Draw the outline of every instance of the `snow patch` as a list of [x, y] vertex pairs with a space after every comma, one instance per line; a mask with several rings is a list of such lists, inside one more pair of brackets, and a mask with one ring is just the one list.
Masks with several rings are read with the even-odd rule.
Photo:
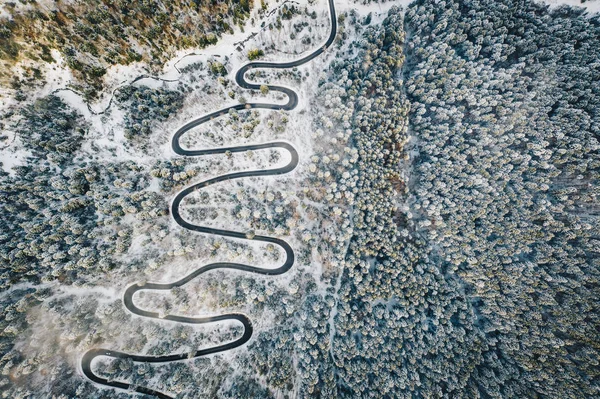
[[556, 8], [562, 5], [566, 5], [576, 7], [581, 7], [585, 8], [588, 12], [592, 13], [596, 13], [600, 12], [600, 0], [587, 0], [583, 4], [581, 0], [540, 0], [549, 5], [551, 9]]
[[28, 156], [29, 157], [33, 155], [30, 152], [24, 149], [20, 144], [18, 138], [14, 138], [13, 145], [8, 146], [0, 151], [0, 161], [2, 165], [2, 169], [7, 173], [14, 177], [15, 174], [14, 167], [18, 166], [22, 166], [26, 164]]

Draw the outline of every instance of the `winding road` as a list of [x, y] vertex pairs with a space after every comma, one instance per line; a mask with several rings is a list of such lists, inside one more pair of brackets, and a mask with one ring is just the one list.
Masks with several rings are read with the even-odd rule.
[[[140, 316], [189, 324], [202, 324], [230, 320], [239, 321], [245, 329], [242, 336], [233, 341], [221, 345], [197, 350], [194, 354], [184, 353], [161, 356], [151, 356], [131, 354], [102, 348], [92, 349], [84, 354], [81, 361], [82, 372], [92, 382], [105, 386], [127, 390], [162, 398], [173, 399], [173, 397], [161, 392], [148, 388], [100, 377], [93, 372], [93, 361], [99, 357], [130, 359], [134, 362], [157, 363], [165, 363], [184, 360], [225, 351], [241, 346], [251, 338], [253, 331], [252, 323], [246, 315], [239, 313], [233, 313], [208, 317], [188, 317], [172, 315], [160, 317], [159, 313], [145, 310], [137, 307], [134, 302], [134, 295], [141, 290], [169, 290], [175, 287], [180, 287], [206, 272], [217, 269], [231, 269], [265, 275], [278, 275], [287, 272], [295, 262], [294, 252], [288, 243], [281, 239], [259, 235], [251, 237], [242, 232], [198, 226], [184, 219], [180, 213], [180, 206], [183, 199], [193, 192], [222, 181], [254, 176], [264, 176], [285, 174], [293, 170], [298, 164], [298, 153], [292, 145], [282, 141], [232, 147], [198, 150], [183, 149], [180, 144], [180, 137], [190, 130], [215, 118], [225, 115], [231, 110], [260, 109], [293, 110], [298, 105], [298, 95], [291, 89], [283, 86], [267, 85], [269, 90], [284, 93], [288, 98], [287, 104], [250, 103], [231, 106], [190, 121], [175, 132], [172, 139], [172, 147], [175, 153], [182, 156], [198, 156], [274, 148], [280, 148], [288, 151], [292, 155], [288, 165], [278, 168], [230, 173], [194, 184], [184, 189], [176, 195], [171, 204], [171, 212], [174, 219], [181, 227], [193, 231], [227, 237], [271, 243], [283, 248], [286, 254], [285, 262], [279, 267], [274, 269], [263, 268], [236, 263], [222, 262], [205, 265], [179, 280], [171, 283], [152, 283], [134, 284], [127, 288], [124, 294], [124, 305], [132, 313]], [[253, 62], [246, 64], [239, 69], [235, 76], [236, 82], [241, 88], [259, 90], [261, 85], [245, 81], [245, 74], [252, 69], [287, 69], [304, 64], [319, 56], [333, 43], [337, 30], [337, 20], [333, 0], [328, 0], [330, 15], [331, 29], [327, 40], [322, 46], [304, 57], [294, 61], [278, 63], [272, 62]]]

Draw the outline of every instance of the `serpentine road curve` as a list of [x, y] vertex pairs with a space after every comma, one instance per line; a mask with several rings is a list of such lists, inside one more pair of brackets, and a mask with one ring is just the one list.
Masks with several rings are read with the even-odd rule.
[[[181, 136], [190, 130], [217, 117], [225, 115], [231, 110], [257, 109], [292, 110], [298, 105], [298, 95], [290, 88], [274, 85], [267, 85], [270, 90], [286, 94], [289, 101], [285, 104], [251, 103], [234, 105], [206, 115], [191, 121], [176, 131], [172, 139], [172, 148], [176, 154], [184, 156], [198, 156], [274, 148], [280, 148], [288, 151], [292, 155], [288, 165], [278, 168], [230, 173], [194, 184], [184, 189], [175, 196], [171, 205], [172, 217], [181, 227], [193, 231], [227, 237], [271, 243], [283, 248], [286, 254], [286, 260], [280, 267], [273, 269], [262, 268], [243, 264], [224, 262], [208, 264], [196, 270], [178, 281], [170, 283], [137, 283], [127, 288], [124, 294], [124, 305], [132, 313], [140, 316], [189, 324], [202, 324], [234, 319], [244, 326], [244, 334], [236, 340], [220, 345], [198, 350], [193, 354], [185, 353], [162, 356], [153, 356], [139, 355], [99, 348], [90, 350], [83, 355], [81, 362], [82, 373], [91, 381], [104, 386], [122, 389], [167, 399], [174, 397], [149, 388], [103, 378], [94, 373], [92, 363], [98, 357], [130, 359], [134, 362], [165, 363], [184, 360], [230, 350], [246, 343], [252, 337], [253, 329], [250, 319], [245, 314], [233, 313], [208, 317], [188, 317], [172, 315], [160, 317], [159, 313], [145, 310], [137, 307], [134, 302], [134, 295], [140, 290], [169, 290], [175, 287], [180, 287], [206, 272], [217, 269], [232, 269], [266, 275], [278, 275], [287, 272], [294, 263], [294, 252], [288, 243], [280, 239], [261, 235], [249, 236], [243, 232], [199, 226], [187, 221], [181, 216], [179, 208], [182, 200], [192, 192], [223, 181], [253, 176], [264, 176], [285, 174], [293, 170], [298, 165], [298, 153], [290, 143], [278, 142], [199, 150], [191, 150], [182, 148], [179, 142]], [[261, 84], [251, 83], [245, 80], [245, 73], [254, 68], [284, 69], [290, 68], [307, 63], [321, 54], [333, 43], [337, 30], [337, 20], [333, 0], [328, 0], [329, 6], [331, 29], [327, 40], [320, 48], [300, 59], [284, 63], [266, 62], [253, 62], [246, 64], [239, 69], [235, 76], [236, 82], [241, 88], [259, 90]]]

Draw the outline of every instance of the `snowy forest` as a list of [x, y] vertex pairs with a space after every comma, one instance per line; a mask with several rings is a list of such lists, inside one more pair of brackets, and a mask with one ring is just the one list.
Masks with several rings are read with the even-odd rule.
[[0, 5], [0, 118], [0, 398], [407, 398], [540, 398], [600, 398], [600, 1], [516, 0], [245, 1], [178, 2], [101, 0], [89, 2], [27, 0]]

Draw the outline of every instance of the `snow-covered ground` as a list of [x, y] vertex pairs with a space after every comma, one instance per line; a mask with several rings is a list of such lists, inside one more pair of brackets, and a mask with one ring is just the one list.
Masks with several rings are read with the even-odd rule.
[[[267, 118], [281, 113], [263, 110], [257, 111], [262, 118], [261, 125], [251, 137], [240, 138], [217, 124], [226, 117], [188, 133], [187, 139], [191, 148], [205, 148], [284, 140], [293, 144], [300, 154], [300, 163], [294, 172], [285, 175], [243, 180], [243, 189], [264, 192], [270, 190], [288, 192], [291, 199], [302, 188], [297, 185], [303, 175], [307, 175], [311, 157], [314, 152], [311, 104], [318, 90], [318, 81], [326, 67], [332, 60], [335, 54], [332, 49], [309, 63], [298, 68], [299, 74], [309, 78], [299, 81], [287, 77], [275, 78], [272, 72], [266, 71], [266, 79], [271, 83], [283, 84], [294, 88], [299, 95], [300, 103], [296, 109], [285, 114], [289, 120], [284, 132], [275, 135], [264, 127]], [[180, 69], [197, 61], [205, 62], [212, 58], [223, 60], [228, 57], [229, 81], [233, 84], [233, 76], [240, 66], [247, 62], [246, 51], [251, 48], [265, 48], [264, 43], [274, 40], [267, 32], [259, 33], [245, 43], [245, 50], [238, 51], [235, 44], [258, 31], [249, 27], [244, 35], [238, 32], [225, 38], [217, 45], [190, 56], [183, 53], [165, 66], [165, 73], [159, 78], [167, 80], [175, 80], [181, 78]], [[222, 260], [254, 264], [260, 263], [261, 267], [277, 267], [280, 261], [265, 262], [253, 255], [250, 262], [245, 254], [260, 253], [254, 247], [260, 246], [253, 243], [241, 253], [234, 251], [230, 244], [221, 245], [217, 258], [200, 255], [192, 261], [182, 257], [139, 277], [141, 280], [167, 282], [178, 280], [204, 264]], [[153, 137], [153, 148], [157, 157], [173, 157], [169, 139], [176, 129], [187, 122], [204, 114], [237, 103], [223, 95], [206, 95], [201, 89], [188, 94], [184, 108], [176, 117], [165, 123], [162, 130]], [[208, 172], [197, 175], [194, 182], [236, 170], [250, 170], [262, 167], [259, 161], [262, 155], [234, 154], [234, 159], [227, 161], [222, 156], [204, 157], [198, 161], [200, 165], [206, 165]], [[287, 287], [296, 278], [299, 271], [309, 271], [319, 281], [318, 274], [324, 269], [317, 256], [308, 264], [299, 261], [289, 273], [269, 278], [276, 286]], [[234, 220], [226, 208], [217, 218], [208, 222], [210, 226], [239, 230], [248, 229], [253, 216], [249, 215], [240, 220]], [[313, 22], [320, 30], [324, 40], [328, 27], [328, 12], [326, 1], [318, 1], [312, 6], [306, 3], [311, 9], [315, 8], [319, 17]], [[295, 236], [294, 232], [311, 229], [309, 221], [301, 220], [285, 238], [295, 250], [309, 245]], [[152, 309], [152, 302], [161, 303], [169, 300], [169, 293], [145, 296], [139, 304]], [[355, 9], [362, 17], [373, 11], [369, 8], [350, 4], [339, 4], [338, 13]], [[373, 23], [383, 19], [389, 8], [396, 3], [388, 2], [373, 13]], [[294, 59], [299, 56], [267, 51], [264, 60]], [[185, 309], [184, 313], [190, 315], [210, 314], [210, 310], [198, 302], [193, 309]], [[256, 332], [272, 327], [271, 321], [267, 318], [252, 321]], [[229, 182], [216, 187], [206, 188], [211, 195], [220, 190], [233, 190], [236, 184]], [[248, 92], [243, 92], [249, 102], [265, 100], [258, 96], [254, 97]], [[201, 135], [203, 131], [215, 132], [216, 139]], [[287, 162], [287, 154], [283, 153], [277, 165]], [[228, 271], [227, 278], [233, 278], [241, 273]], [[200, 235], [206, 246], [211, 238]], [[152, 79], [144, 79], [136, 84], [148, 84]], [[234, 352], [219, 355], [234, 358]], [[144, 250], [136, 245], [130, 251]], [[124, 288], [134, 281], [122, 282]], [[272, 235], [258, 230], [257, 233]], [[210, 79], [205, 74], [199, 77]], [[271, 2], [269, 7], [277, 5]]]
[[[214, 93], [208, 94], [200, 88], [187, 93], [183, 109], [178, 114], [156, 129], [150, 139], [153, 144], [146, 150], [140, 151], [127, 145], [123, 132], [124, 111], [113, 105], [109, 113], [97, 114], [106, 108], [115, 89], [121, 85], [129, 84], [145, 72], [142, 64], [112, 67], [106, 74], [105, 81], [107, 89], [95, 104], [86, 104], [76, 92], [64, 89], [73, 83], [71, 75], [58, 54], [54, 54], [57, 63], [48, 66], [48, 84], [35, 95], [40, 97], [54, 92], [85, 117], [92, 127], [82, 147], [83, 155], [91, 155], [98, 159], [135, 160], [137, 164], [150, 165], [157, 159], [170, 159], [176, 157], [171, 150], [170, 139], [176, 129], [190, 120], [223, 107], [237, 103], [238, 95], [243, 95], [249, 101], [286, 101], [275, 94], [264, 96], [237, 89], [235, 99], [229, 98], [216, 82], [216, 78], [205, 72], [198, 72], [196, 79], [201, 83], [209, 84]], [[286, 85], [298, 92], [300, 102], [297, 108], [290, 112], [260, 110], [261, 125], [250, 137], [236, 137], [233, 132], [217, 128], [213, 130], [220, 141], [201, 136], [190, 145], [205, 147], [284, 140], [293, 144], [300, 154], [300, 163], [294, 172], [285, 175], [243, 180], [244, 188], [264, 192], [268, 190], [280, 192], [291, 200], [304, 188], [297, 184], [307, 172], [310, 157], [313, 153], [313, 134], [311, 104], [318, 90], [318, 80], [335, 55], [333, 48], [313, 61], [298, 68], [296, 75], [281, 71], [281, 77], [271, 71], [265, 71], [265, 77], [256, 80]], [[134, 84], [155, 87], [174, 87], [179, 79], [190, 79], [189, 75], [181, 72], [182, 68], [199, 61], [218, 60], [227, 64], [229, 87], [235, 86], [234, 75], [240, 66], [248, 62], [247, 51], [253, 48], [265, 48], [265, 60], [293, 59], [322, 45], [316, 41], [309, 46], [298, 43], [297, 48], [290, 36], [290, 25], [302, 19], [310, 24], [316, 36], [325, 39], [329, 28], [329, 16], [326, 0], [318, 0], [313, 2], [303, 1], [296, 6], [316, 11], [317, 18], [313, 20], [304, 15], [296, 16], [289, 23], [285, 21], [281, 33], [276, 30], [270, 31], [262, 29], [257, 8], [253, 12], [255, 27], [248, 21], [243, 33], [238, 27], [233, 35], [227, 35], [216, 45], [206, 49], [193, 49], [180, 53], [165, 65], [164, 73], [156, 79], [149, 78], [140, 80]], [[90, 287], [55, 287], [56, 298], [73, 295], [81, 300], [91, 297], [101, 298], [102, 303], [120, 302], [124, 288], [138, 281], [156, 281], [167, 282], [177, 280], [205, 264], [221, 260], [226, 260], [269, 267], [278, 267], [283, 257], [278, 260], [260, 258], [264, 250], [259, 243], [247, 243], [241, 252], [232, 241], [199, 234], [197, 240], [201, 245], [194, 249], [192, 259], [178, 240], [179, 229], [172, 221], [173, 237], [166, 237], [172, 246], [170, 261], [162, 265], [151, 265], [145, 270], [131, 271], [130, 278]], [[236, 170], [262, 169], [267, 161], [263, 153], [252, 154], [235, 154], [229, 162], [222, 156], [203, 157], [197, 164], [205, 170], [193, 179], [198, 181]], [[270, 278], [269, 282], [280, 287], [288, 287], [302, 270], [318, 276], [323, 267], [317, 257], [314, 262], [298, 261], [291, 271], [281, 276]], [[17, 139], [0, 153], [4, 169], [11, 171], [13, 166], [23, 162], [26, 155]], [[218, 218], [209, 222], [214, 226], [238, 230], [248, 229], [254, 215], [245, 216], [242, 220], [235, 220], [226, 212], [221, 212]], [[279, 233], [297, 250], [308, 245], [296, 236], [296, 232], [312, 229], [309, 221], [301, 220], [296, 224], [287, 226], [290, 230]], [[193, 307], [174, 312], [192, 315], [209, 314], [215, 311], [200, 303], [195, 303]], [[145, 253], [142, 235], [133, 237], [133, 244], [124, 258]], [[274, 322], [266, 315], [252, 322], [256, 333], [272, 328]], [[170, 293], [140, 299], [140, 304], [153, 308], [153, 302], [171, 301]], [[111, 347], [128, 351], [126, 336], [114, 336], [110, 343]], [[270, 118], [278, 124], [284, 114], [287, 121], [282, 132], [274, 132], [266, 127]], [[276, 44], [285, 34], [287, 42], [284, 53], [279, 48], [267, 49], [265, 45]], [[393, 3], [387, 4], [373, 15], [373, 22], [378, 21]], [[81, 352], [74, 351], [69, 354], [74, 367], [78, 367]], [[217, 257], [210, 256], [210, 244], [217, 241], [220, 245]], [[338, 4], [339, 13], [353, 9], [353, 4]], [[281, 7], [282, 2], [271, 1], [268, 5], [269, 11]], [[287, 162], [289, 154], [282, 152], [277, 165]], [[357, 6], [357, 11], [365, 17], [370, 11], [366, 8]], [[45, 320], [42, 316], [35, 330], [42, 331]], [[228, 359], [234, 359], [236, 352], [218, 355]], [[227, 272], [227, 279], [238, 277], [240, 272]], [[157, 345], [157, 342], [148, 342], [143, 351]], [[276, 15], [270, 15], [265, 23], [275, 22]], [[168, 321], [156, 321], [162, 325], [174, 325]], [[218, 188], [211, 188], [207, 189], [213, 194]], [[229, 189], [231, 185], [224, 184], [222, 189]], [[227, 328], [229, 323], [222, 323], [222, 328]], [[156, 180], [151, 189], [157, 190]], [[204, 331], [206, 327], [198, 327], [198, 331]], [[189, 132], [192, 139], [195, 132]]]
[[[297, 184], [308, 173], [311, 157], [314, 153], [312, 103], [319, 89], [318, 81], [335, 55], [335, 50], [331, 49], [316, 59], [297, 68], [299, 74], [307, 79], [297, 79], [289, 74], [279, 77], [272, 71], [265, 71], [265, 76], [256, 81], [281, 84], [294, 88], [300, 99], [298, 107], [291, 112], [257, 111], [261, 120], [260, 126], [249, 137], [242, 137], [218, 123], [226, 117], [189, 132], [185, 139], [191, 148], [206, 148], [284, 140], [294, 145], [300, 155], [300, 163], [294, 172], [285, 175], [243, 180], [243, 188], [260, 192], [281, 191], [290, 197], [304, 189]], [[127, 66], [116, 66], [108, 69], [105, 79], [107, 89], [97, 102], [88, 106], [78, 94], [67, 89], [56, 92], [62, 99], [80, 112], [93, 125], [89, 139], [83, 146], [83, 151], [101, 157], [109, 157], [108, 150], [113, 149], [120, 160], [132, 160], [148, 166], [158, 159], [173, 159], [170, 140], [174, 131], [190, 120], [239, 102], [226, 96], [226, 90], [213, 83], [215, 93], [208, 94], [200, 88], [187, 93], [183, 109], [154, 132], [147, 153], [127, 147], [123, 133], [123, 111], [114, 106], [106, 116], [97, 114], [107, 107], [116, 88], [129, 84], [147, 72], [142, 62]], [[162, 75], [139, 80], [134, 84], [152, 87], [173, 87], [179, 79], [189, 79], [181, 70], [195, 63], [218, 60], [227, 64], [229, 87], [234, 86], [234, 74], [247, 60], [247, 50], [254, 48], [265, 48], [264, 61], [292, 60], [319, 46], [318, 41], [307, 45], [290, 39], [291, 25], [285, 25], [280, 31], [261, 28], [262, 21], [259, 15], [260, 2], [255, 2], [255, 7], [243, 30], [237, 27], [234, 34], [224, 36], [216, 45], [203, 49], [190, 49], [178, 52], [165, 66]], [[63, 288], [58, 295], [94, 295], [102, 297], [102, 302], [120, 300], [124, 289], [137, 281], [171, 282], [184, 277], [202, 265], [221, 260], [225, 260], [271, 267], [279, 266], [278, 261], [260, 259], [261, 244], [251, 243], [239, 252], [233, 244], [220, 243], [219, 260], [194, 248], [195, 259], [176, 255], [185, 253], [177, 237], [172, 237], [173, 253], [172, 261], [167, 264], [149, 268], [132, 277], [131, 281], [120, 281], [106, 288], [98, 287], [93, 291], [87, 288]], [[269, 162], [263, 154], [234, 154], [230, 161], [221, 156], [203, 157], [197, 165], [205, 171], [194, 177], [195, 182], [233, 171], [263, 168]], [[315, 38], [325, 39], [329, 28], [327, 0], [301, 0], [293, 3], [298, 7], [316, 11], [318, 17], [314, 20], [301, 16], [295, 17], [310, 24]], [[381, 21], [392, 6], [407, 6], [412, 1], [400, 0], [366, 5], [338, 1], [336, 7], [339, 14], [354, 10], [363, 17], [372, 13], [372, 24]], [[42, 96], [67, 87], [73, 83], [71, 75], [59, 54], [52, 54], [58, 62], [47, 67], [48, 84], [36, 95]], [[283, 275], [270, 278], [273, 283], [288, 288], [300, 270], [314, 274], [320, 290], [325, 291], [325, 286], [319, 282], [318, 274], [324, 269], [319, 256], [314, 256], [308, 265], [299, 260], [291, 271]], [[238, 230], [249, 228], [253, 215], [244, 213], [240, 219], [233, 220], [228, 207], [207, 223], [214, 227]], [[10, 171], [16, 165], [22, 164], [27, 155], [16, 138], [4, 149], [0, 150], [0, 159], [5, 170]], [[312, 229], [311, 221], [301, 220], [288, 231], [281, 233], [294, 249], [310, 246], [297, 237], [294, 232]], [[554, 7], [563, 4], [582, 6], [593, 12], [600, 11], [600, 1], [590, 1], [581, 5], [578, 0], [543, 0]], [[153, 304], [172, 300], [170, 292], [140, 297], [140, 307], [151, 309]], [[287, 120], [284, 131], [275, 133], [265, 127], [270, 119], [280, 118], [285, 113]], [[193, 309], [182, 309], [180, 313], [194, 316], [212, 313], [202, 303], [196, 303]], [[268, 97], [239, 90], [250, 101], [286, 101], [276, 96]], [[127, 256], [144, 253], [143, 239], [136, 236]], [[271, 327], [271, 320], [267, 318], [252, 321], [258, 333]], [[282, 6], [283, 2], [269, 1], [267, 14]], [[205, 72], [197, 72], [199, 81], [216, 79]], [[229, 182], [220, 186], [221, 190], [234, 190], [236, 184]], [[288, 153], [282, 153], [277, 166], [287, 162]], [[237, 355], [233, 352], [218, 355], [230, 360]], [[264, 20], [266, 26], [276, 19], [273, 13]], [[206, 245], [216, 238], [199, 235]], [[124, 341], [114, 343], [115, 347], [126, 350]], [[206, 190], [214, 195], [220, 189], [212, 186]], [[202, 134], [207, 131], [213, 132], [217, 138]], [[241, 272], [226, 272], [233, 278]], [[155, 179], [151, 188], [156, 191], [158, 186]], [[151, 348], [157, 342], [149, 342], [145, 348]], [[333, 327], [334, 312], [329, 319]], [[173, 323], [157, 321], [168, 326]], [[336, 290], [341, 285], [338, 278]], [[260, 231], [256, 233], [273, 235]]]
[[592, 13], [596, 13], [600, 12], [600, 0], [588, 0], [582, 3], [581, 0], [540, 0], [551, 6], [551, 8], [555, 8], [559, 6], [564, 5], [586, 8], [588, 12]]
[[[273, 61], [294, 59], [320, 45], [317, 41], [309, 45], [290, 39], [291, 23], [303, 20], [311, 26], [315, 38], [325, 39], [329, 28], [327, 1], [323, 0], [302, 0], [292, 2], [269, 1], [265, 21], [259, 15], [260, 2], [255, 2], [255, 7], [243, 30], [236, 26], [235, 33], [224, 35], [216, 45], [203, 49], [180, 50], [164, 67], [162, 75], [139, 80], [134, 84], [155, 87], [174, 85], [182, 76], [182, 68], [197, 63], [218, 60], [227, 64], [229, 85], [234, 85], [234, 74], [247, 61], [247, 50], [254, 48], [265, 48], [265, 60]], [[42, 96], [54, 92], [84, 116], [92, 125], [91, 137], [82, 149], [101, 157], [107, 149], [116, 149], [116, 155], [121, 160], [129, 159], [148, 165], [158, 158], [168, 159], [174, 156], [170, 146], [170, 138], [175, 130], [190, 120], [209, 112], [237, 103], [237, 100], [196, 90], [188, 94], [183, 109], [173, 118], [166, 122], [152, 138], [153, 144], [146, 154], [126, 148], [122, 125], [123, 113], [113, 105], [110, 115], [97, 115], [107, 107], [116, 87], [129, 84], [146, 73], [143, 63], [135, 63], [128, 66], [114, 66], [108, 70], [104, 79], [107, 89], [97, 102], [88, 106], [78, 94], [69, 90], [61, 90], [73, 83], [72, 76], [60, 54], [53, 52], [53, 58], [58, 62], [47, 66], [47, 85], [36, 94]], [[205, 137], [194, 137], [195, 131], [188, 133], [191, 145], [205, 147], [284, 140], [293, 144], [300, 154], [300, 163], [293, 173], [282, 176], [244, 180], [244, 186], [263, 192], [265, 186], [277, 189], [278, 185], [284, 190], [300, 190], [292, 182], [299, 176], [306, 174], [310, 158], [313, 154], [311, 102], [318, 90], [318, 80], [334, 56], [334, 50], [329, 50], [313, 61], [297, 68], [300, 75], [308, 78], [300, 80], [287, 76], [277, 78], [273, 72], [265, 71], [265, 77], [256, 80], [287, 85], [294, 88], [299, 95], [300, 103], [296, 109], [286, 114], [289, 120], [283, 133], [274, 134], [267, 129], [259, 128], [252, 136], [241, 139], [221, 127], [214, 128], [220, 140], [212, 142]], [[210, 172], [199, 175], [198, 180], [237, 170], [248, 170], [260, 167], [258, 161], [247, 154], [236, 154], [229, 163], [209, 156], [201, 161]], [[392, 6], [409, 6], [410, 0], [399, 0], [367, 4], [337, 1], [336, 7], [339, 15], [353, 10], [363, 17], [372, 13], [372, 24], [381, 21]], [[266, 27], [277, 18], [272, 12], [287, 3], [316, 12], [317, 18], [313, 21], [305, 15], [299, 16], [279, 31], [261, 27], [263, 21]], [[198, 266], [198, 262], [175, 261], [166, 267], [139, 278], [168, 281], [182, 277]], [[0, 151], [3, 168], [10, 172], [15, 165], [22, 164], [27, 154], [20, 145], [18, 139], [12, 139], [7, 147]], [[578, 0], [543, 0], [555, 7], [560, 4], [581, 5], [593, 11], [599, 11], [600, 1], [588, 1], [582, 5]], [[226, 211], [222, 217], [212, 222], [215, 227], [229, 227], [237, 223], [227, 219]], [[279, 113], [270, 111], [259, 111], [263, 126], [268, 118]], [[265, 101], [265, 97], [255, 96], [245, 90], [248, 101]], [[307, 245], [294, 237], [288, 239], [295, 248]], [[142, 251], [141, 244], [135, 240], [131, 252]], [[286, 284], [293, 274], [276, 277]], [[200, 79], [215, 79], [205, 74], [199, 73]], [[101, 152], [90, 148], [92, 141]], [[303, 221], [298, 228], [307, 228]], [[123, 281], [123, 287], [131, 283]], [[204, 125], [199, 131], [209, 128]], [[318, 270], [320, 265], [312, 265]], [[287, 154], [283, 154], [283, 163]], [[281, 42], [281, 47], [274, 45]]]

